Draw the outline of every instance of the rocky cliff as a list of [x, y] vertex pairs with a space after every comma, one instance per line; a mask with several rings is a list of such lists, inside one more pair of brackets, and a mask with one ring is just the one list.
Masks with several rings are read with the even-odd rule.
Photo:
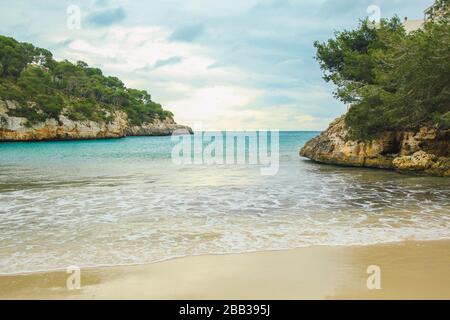
[[116, 111], [112, 116], [112, 121], [108, 122], [80, 121], [74, 121], [63, 115], [64, 113], [57, 119], [51, 118], [42, 123], [30, 124], [27, 118], [11, 116], [7, 113], [12, 109], [18, 108], [18, 104], [13, 101], [6, 101], [0, 100], [0, 141], [30, 141], [53, 140], [76, 140], [87, 139], [120, 138], [128, 135], [139, 136], [170, 135], [174, 132], [187, 133], [192, 133], [192, 129], [186, 126], [177, 125], [173, 119], [167, 119], [163, 121], [158, 120], [153, 123], [148, 123], [142, 126], [130, 126], [128, 122], [127, 116], [124, 112]]
[[330, 124], [329, 128], [318, 136], [307, 142], [300, 151], [300, 155], [321, 163], [349, 166], [372, 167], [407, 171], [422, 172], [433, 175], [444, 176], [450, 176], [450, 130], [439, 130], [434, 126], [424, 126], [415, 131], [387, 132], [370, 141], [355, 141], [350, 138], [349, 129], [345, 123], [345, 115]]
[[167, 118], [164, 120], [157, 120], [152, 123], [139, 126], [128, 126], [125, 132], [127, 136], [162, 136], [174, 134], [191, 134], [193, 133], [191, 128], [187, 126], [179, 125], [171, 118]]

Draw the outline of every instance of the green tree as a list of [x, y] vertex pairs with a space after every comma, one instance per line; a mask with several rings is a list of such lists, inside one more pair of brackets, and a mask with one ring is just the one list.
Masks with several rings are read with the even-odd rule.
[[405, 129], [415, 129], [425, 123], [433, 123], [443, 126], [449, 126], [450, 96], [450, 29], [448, 19], [429, 20], [420, 30], [407, 34], [397, 17], [381, 21], [379, 28], [373, 28], [364, 20], [356, 30], [340, 32], [325, 43], [315, 43], [317, 50], [317, 59], [325, 73], [324, 80], [333, 82], [337, 86], [336, 97], [349, 104], [350, 108], [346, 116], [346, 121], [354, 138], [361, 139], [371, 139], [380, 132]]
[[43, 69], [39, 67], [28, 66], [25, 70], [21, 72], [20, 76], [17, 82], [19, 86], [23, 88], [27, 92], [30, 97], [35, 96], [42, 93], [48, 94], [52, 92], [51, 83], [51, 78], [48, 72]]
[[50, 51], [35, 47], [31, 44], [18, 42], [12, 38], [0, 36], [0, 99], [16, 100], [22, 105], [19, 109], [10, 112], [18, 116], [27, 117], [31, 123], [45, 120], [47, 117], [57, 118], [63, 111], [74, 120], [111, 121], [111, 111], [121, 110], [127, 113], [131, 123], [137, 125], [158, 119], [162, 119], [173, 116], [170, 112], [163, 110], [162, 106], [152, 101], [150, 94], [143, 90], [127, 88], [119, 78], [112, 76], [105, 76], [100, 69], [89, 67], [86, 62], [78, 61], [74, 64], [66, 60], [60, 61], [55, 61]]

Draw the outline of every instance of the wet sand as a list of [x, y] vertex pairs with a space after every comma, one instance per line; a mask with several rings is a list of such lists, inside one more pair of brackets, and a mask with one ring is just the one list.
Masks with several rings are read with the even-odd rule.
[[[249, 253], [230, 255], [212, 255], [181, 258], [147, 265], [81, 269], [81, 290], [68, 290], [66, 286], [67, 273], [62, 271], [6, 276], [0, 276], [0, 299], [7, 299], [450, 299], [450, 241], [444, 241], [414, 241], [370, 246], [342, 247], [318, 246], [291, 250]], [[381, 289], [368, 290], [367, 285], [367, 268], [371, 265], [378, 265], [381, 271]]]

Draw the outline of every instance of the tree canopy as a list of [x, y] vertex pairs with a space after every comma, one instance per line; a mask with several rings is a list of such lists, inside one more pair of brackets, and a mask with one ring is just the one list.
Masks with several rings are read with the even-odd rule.
[[387, 20], [383, 20], [376, 27], [367, 20], [361, 22], [356, 30], [337, 32], [334, 38], [324, 43], [315, 42], [317, 53], [316, 57], [324, 73], [324, 80], [333, 82], [337, 87], [335, 94], [337, 98], [351, 106], [346, 116], [346, 121], [354, 138], [361, 139], [370, 139], [382, 132], [417, 128], [426, 123], [432, 123], [446, 128], [450, 128], [450, 28], [448, 16], [449, 0], [436, 1], [437, 9], [443, 13], [437, 18], [426, 21], [422, 28], [410, 33], [406, 32], [401, 22], [397, 17]]
[[105, 76], [100, 69], [89, 67], [87, 63], [80, 61], [74, 64], [66, 60], [62, 61], [55, 61], [50, 51], [36, 47], [28, 43], [21, 43], [10, 37], [0, 36], [0, 99], [17, 100], [20, 104], [20, 109], [10, 110], [11, 115], [26, 117], [32, 123], [42, 121], [50, 117], [58, 119], [59, 115], [63, 113], [73, 120], [111, 121], [111, 111], [120, 110], [126, 112], [131, 124], [138, 125], [158, 119], [173, 118], [172, 113], [163, 109], [161, 105], [151, 100], [150, 94], [144, 90], [127, 88], [121, 80], [116, 77]]

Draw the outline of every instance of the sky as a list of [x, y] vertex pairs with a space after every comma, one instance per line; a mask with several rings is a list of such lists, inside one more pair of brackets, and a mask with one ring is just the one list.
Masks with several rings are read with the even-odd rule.
[[[22, 1], [0, 0], [0, 33], [50, 50], [57, 60], [66, 59], [73, 62], [82, 60], [92, 66], [101, 68], [106, 75], [117, 76], [129, 87], [147, 90], [155, 101], [174, 113], [176, 122], [208, 130], [272, 129], [285, 130], [323, 130], [335, 118], [345, 112], [346, 106], [333, 97], [334, 86], [323, 81], [321, 71], [315, 58], [314, 41], [325, 41], [337, 31], [356, 27], [359, 20], [369, 16], [385, 18], [395, 15], [421, 20], [425, 8], [432, 4], [433, 0], [192, 0], [69, 0], [36, 0]], [[375, 6], [379, 11], [367, 10]]]

